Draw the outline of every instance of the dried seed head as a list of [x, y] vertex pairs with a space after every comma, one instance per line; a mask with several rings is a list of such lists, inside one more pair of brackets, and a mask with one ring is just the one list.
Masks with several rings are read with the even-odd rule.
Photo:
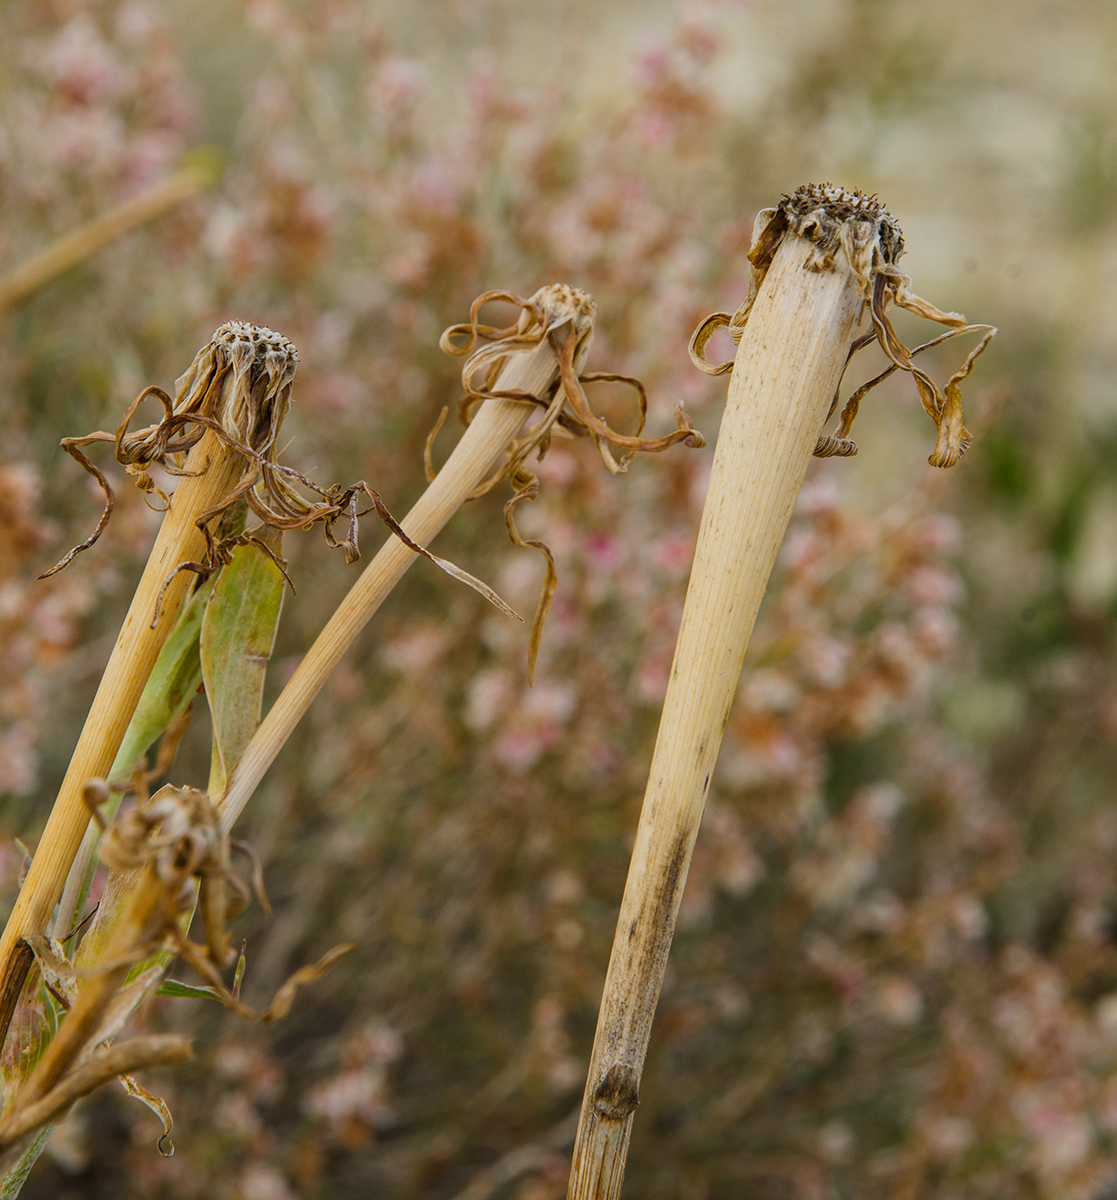
[[878, 199], [855, 190], [851, 192], [831, 184], [807, 185], [784, 197], [775, 211], [792, 232], [816, 244], [821, 252], [821, 262], [808, 264], [813, 270], [832, 266], [832, 255], [840, 245], [851, 244], [850, 262], [859, 278], [867, 277], [873, 266], [873, 258], [879, 256], [886, 264], [894, 264], [904, 252], [903, 234], [897, 222]]
[[555, 331], [569, 321], [577, 336], [584, 356], [592, 336], [597, 310], [596, 302], [586, 291], [564, 284], [551, 284], [539, 289], [532, 298], [542, 318], [530, 310], [524, 310], [521, 314], [521, 320], [527, 328], [537, 324], [549, 334]]
[[[239, 321], [229, 321], [216, 330], [209, 344], [200, 350], [190, 367], [176, 382], [175, 413], [182, 414], [197, 412], [215, 417], [232, 437], [265, 454], [272, 448], [291, 400], [291, 387], [298, 363], [297, 349], [288, 339], [270, 329]], [[223, 389], [224, 376], [232, 370], [233, 387]]]
[[[441, 336], [440, 346], [446, 354], [467, 357], [461, 374], [466, 395], [461, 408], [461, 415], [466, 424], [477, 404], [493, 395], [492, 387], [511, 354], [532, 352], [546, 339], [565, 329], [575, 342], [574, 362], [579, 370], [583, 364], [592, 338], [597, 305], [588, 293], [565, 284], [551, 284], [543, 287], [526, 300], [510, 292], [494, 290], [482, 294], [472, 303], [469, 322], [449, 327]], [[515, 324], [505, 327], [488, 326], [477, 321], [480, 310], [486, 303], [502, 301], [518, 306], [521, 311]], [[515, 397], [538, 403], [540, 398], [524, 395]], [[483, 372], [483, 381], [479, 386], [475, 380]]]
[[[892, 364], [855, 392], [844, 407], [836, 433], [819, 437], [814, 453], [821, 457], [855, 455], [858, 445], [848, 436], [865, 394], [898, 369], [912, 374], [925, 410], [937, 426], [938, 440], [928, 462], [942, 468], [954, 465], [973, 441], [963, 422], [959, 387], [997, 331], [989, 325], [968, 325], [962, 314], [943, 312], [911, 291], [911, 280], [894, 265], [904, 252], [904, 238], [897, 221], [876, 197], [828, 184], [804, 186], [783, 198], [778, 206], [763, 210], [757, 215], [750, 254], [751, 274], [749, 295], [735, 314], [713, 313], [698, 326], [690, 342], [691, 361], [706, 374], [719, 375], [732, 371], [733, 361], [712, 365], [705, 357], [705, 348], [716, 331], [725, 327], [738, 344], [768, 269], [783, 238], [790, 234], [810, 242], [814, 250], [804, 266], [814, 272], [833, 270], [840, 251], [856, 277], [872, 319], [872, 331], [854, 340], [846, 361], [858, 350], [876, 340]], [[928, 374], [911, 362], [916, 355], [957, 335], [983, 331], [981, 340], [941, 392]], [[948, 326], [950, 331], [911, 350], [903, 344], [886, 314], [892, 302], [912, 313]], [[840, 397], [836, 392], [828, 417], [835, 412]]]
[[[270, 329], [237, 320], [223, 324], [176, 382], [175, 399], [157, 386], [145, 388], [129, 407], [115, 434], [97, 432], [83, 437], [62, 439], [62, 447], [98, 481], [106, 495], [106, 506], [94, 533], [41, 578], [64, 568], [76, 554], [92, 546], [103, 531], [114, 506], [114, 496], [105, 476], [80, 449], [98, 442], [114, 442], [116, 457], [143, 491], [168, 499], [156, 486], [150, 471], [156, 464], [174, 476], [186, 473], [186, 456], [210, 432], [243, 467], [238, 480], [219, 502], [198, 515], [197, 524], [206, 537], [206, 554], [201, 562], [184, 562], [177, 567], [207, 574], [228, 561], [233, 548], [248, 541], [258, 544], [284, 569], [266, 538], [221, 527], [220, 518], [231, 511], [239, 519], [246, 505], [264, 525], [276, 530], [306, 529], [320, 522], [329, 546], [343, 546], [348, 563], [358, 559], [357, 530], [359, 496], [377, 500], [365, 482], [324, 487], [277, 460], [279, 430], [292, 401], [292, 385], [298, 362], [298, 351], [288, 339]], [[160, 400], [164, 417], [155, 424], [130, 433], [129, 425], [142, 402], [150, 396]], [[342, 542], [335, 539], [333, 531], [338, 520], [348, 521], [348, 533]]]
[[175, 891], [191, 876], [226, 870], [228, 865], [228, 848], [217, 811], [206, 794], [194, 788], [166, 785], [147, 801], [140, 800], [135, 807], [117, 816], [107, 829], [99, 850], [102, 861], [113, 870], [129, 870], [153, 861], [159, 879]]
[[219, 813], [207, 794], [192, 788], [167, 785], [148, 800], [138, 796], [136, 807], [114, 819], [101, 842], [100, 855], [105, 864], [116, 871], [132, 869], [150, 863], [164, 891], [162, 908], [164, 931], [168, 931], [181, 904], [190, 902], [193, 896], [186, 886], [192, 878], [198, 882], [198, 905], [206, 935], [208, 957], [219, 969], [228, 965], [232, 955], [225, 925], [227, 917], [244, 910], [249, 898], [246, 886], [230, 869], [230, 842], [222, 827]]

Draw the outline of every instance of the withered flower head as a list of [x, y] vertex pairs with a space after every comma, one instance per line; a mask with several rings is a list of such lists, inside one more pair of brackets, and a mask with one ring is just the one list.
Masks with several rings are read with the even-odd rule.
[[[82, 437], [62, 439], [62, 447], [97, 479], [106, 496], [105, 510], [91, 537], [71, 551], [43, 577], [64, 568], [76, 554], [92, 546], [103, 532], [116, 501], [105, 476], [80, 449], [93, 443], [113, 442], [117, 459], [143, 492], [169, 500], [151, 478], [154, 465], [173, 475], [187, 474], [186, 456], [211, 431], [222, 446], [240, 459], [243, 468], [239, 480], [219, 502], [199, 515], [197, 523], [206, 536], [206, 555], [201, 563], [183, 563], [180, 568], [208, 572], [224, 563], [235, 546], [253, 540], [271, 554], [271, 547], [253, 535], [218, 527], [221, 516], [249, 508], [262, 524], [279, 530], [306, 529], [320, 522], [330, 546], [343, 545], [349, 563], [360, 557], [357, 541], [358, 496], [371, 494], [363, 484], [323, 487], [277, 460], [279, 433], [290, 404], [299, 354], [288, 339], [266, 328], [237, 320], [222, 324], [177, 382], [174, 400], [159, 386], [146, 387], [133, 401], [114, 434], [99, 431]], [[141, 403], [151, 396], [164, 407], [162, 420], [134, 432], [128, 428]], [[350, 521], [347, 536], [341, 543], [332, 536], [335, 523], [344, 516]]]
[[[895, 266], [904, 251], [904, 238], [897, 221], [877, 198], [829, 184], [811, 185], [784, 196], [780, 204], [757, 214], [749, 257], [751, 272], [749, 295], [735, 314], [715, 313], [705, 319], [696, 330], [690, 344], [691, 359], [702, 372], [717, 376], [731, 371], [733, 362], [710, 364], [703, 351], [716, 330], [726, 328], [738, 343], [771, 261], [782, 239], [789, 232], [811, 242], [815, 250], [805, 267], [810, 270], [832, 269], [835, 255], [841, 250], [859, 283], [871, 316], [873, 330], [855, 339], [848, 356], [876, 340], [892, 364], [854, 392], [844, 407], [835, 434], [820, 436], [814, 453], [820, 457], [856, 455], [857, 445], [849, 436], [863, 396], [899, 368], [912, 374], [925, 410], [934, 422], [939, 436], [928, 462], [938, 467], [954, 466], [973, 441], [964, 425], [959, 387], [997, 331], [992, 325], [968, 324], [961, 314], [943, 312], [911, 291], [911, 279]], [[982, 330], [982, 339], [941, 391], [928, 374], [912, 362], [914, 356], [957, 336]], [[903, 343], [888, 318], [887, 309], [893, 303], [917, 315], [949, 326], [949, 331], [911, 350]], [[834, 413], [839, 398], [836, 393], [828, 416]]]
[[[540, 637], [557, 583], [552, 553], [542, 541], [522, 539], [513, 516], [516, 505], [539, 496], [539, 478], [525, 465], [532, 453], [541, 461], [549, 447], [556, 426], [571, 436], [592, 438], [611, 474], [624, 472], [636, 452], [659, 452], [681, 442], [697, 449], [706, 443], [680, 404], [675, 409], [676, 431], [653, 440], [642, 436], [647, 414], [647, 395], [641, 380], [621, 374], [583, 371], [593, 333], [596, 303], [585, 291], [566, 285], [553, 284], [543, 287], [527, 300], [507, 291], [487, 291], [472, 303], [469, 322], [449, 327], [441, 336], [440, 347], [448, 354], [467, 357], [462, 369], [463, 397], [458, 408], [463, 422], [468, 425], [477, 406], [487, 399], [523, 400], [541, 409], [540, 417], [510, 444], [496, 467], [472, 494], [483, 495], [507, 477], [514, 493], [505, 506], [506, 525], [514, 545], [537, 550], [546, 557], [547, 575], [533, 622], [529, 660], [529, 680], [533, 675]], [[592, 382], [620, 382], [632, 387], [639, 399], [635, 434], [620, 434], [591, 410], [583, 385]], [[551, 353], [555, 368], [548, 387], [535, 393], [500, 386], [500, 377], [516, 355]], [[483, 326], [477, 318], [483, 305], [496, 299], [520, 307], [518, 321], [506, 327]], [[435, 478], [429, 448], [446, 415], [444, 410], [428, 441], [425, 459], [428, 479]]]

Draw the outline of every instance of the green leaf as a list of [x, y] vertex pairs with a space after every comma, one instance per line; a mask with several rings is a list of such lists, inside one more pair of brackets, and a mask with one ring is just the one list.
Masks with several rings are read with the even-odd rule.
[[118, 778], [125, 775], [188, 706], [202, 682], [199, 638], [207, 603], [219, 576], [214, 576], [202, 583], [195, 591], [161, 650], [141, 697], [110, 772], [110, 778]]
[[212, 987], [189, 985], [173, 979], [166, 979], [155, 994], [160, 997], [167, 997], [201, 999], [220, 999]]
[[[206, 607], [202, 625], [200, 649], [202, 671], [213, 723], [214, 745], [209, 791], [215, 800], [222, 796], [229, 776], [259, 724], [266, 667], [274, 645], [285, 585], [284, 575], [268, 553], [259, 546], [251, 543], [237, 548], [222, 572]], [[278, 555], [279, 537], [270, 530], [261, 533]]]

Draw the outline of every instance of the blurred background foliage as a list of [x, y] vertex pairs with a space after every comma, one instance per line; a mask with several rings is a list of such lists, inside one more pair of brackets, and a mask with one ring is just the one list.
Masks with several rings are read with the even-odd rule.
[[[202, 145], [225, 164], [217, 187], [70, 271], [0, 318], [0, 769], [3, 903], [14, 896], [24, 843], [33, 847], [159, 519], [126, 489], [100, 546], [45, 584], [33, 577], [93, 526], [100, 502], [56, 444], [61, 436], [112, 427], [141, 386], [171, 383], [218, 324], [235, 316], [279, 329], [301, 349], [287, 460], [327, 482], [366, 478], [400, 515], [421, 489], [423, 438], [459, 384], [436, 339], [481, 290], [567, 282], [589, 289], [600, 305], [591, 369], [636, 372], [650, 384], [655, 432], [681, 397], [712, 442], [725, 389], [689, 366], [685, 343], [700, 317], [743, 298], [754, 213], [803, 182], [829, 180], [882, 195], [905, 229], [916, 291], [1002, 329], [968, 387], [975, 449], [948, 475], [925, 465], [934, 437], [912, 389], [894, 377], [868, 399], [857, 427], [860, 457], [814, 464], [757, 631], [690, 879], [636, 1120], [626, 1194], [646, 1200], [1117, 1197], [1117, 807], [1117, 696], [1112, 625], [1117, 605], [1117, 9], [1091, 0], [1055, 6], [1032, 0], [701, 0], [514, 5], [505, 0], [243, 0], [9, 0], [0, 39], [0, 263], [3, 269], [161, 177]], [[143, 1022], [197, 1033], [198, 1063], [156, 1082], [175, 1110], [177, 1155], [159, 1158], [153, 1118], [106, 1089], [59, 1128], [26, 1197], [558, 1198], [711, 456], [675, 450], [609, 479], [589, 446], [562, 443], [542, 465], [544, 491], [521, 524], [555, 548], [561, 582], [533, 690], [526, 689], [526, 635], [424, 564], [416, 566], [339, 671], [249, 806], [244, 831], [264, 857], [275, 918], [244, 917], [250, 1001], [344, 936], [361, 947], [266, 1031], [191, 1000], [157, 1000]], [[273, 696], [357, 570], [313, 539], [287, 541], [294, 577], [268, 691]], [[541, 564], [507, 544], [497, 496], [455, 517], [438, 547], [529, 612]], [[172, 777], [201, 786], [207, 774], [208, 730], [199, 710]], [[953, 342], [931, 364], [945, 378], [962, 357]], [[880, 368], [855, 359], [851, 385]]]

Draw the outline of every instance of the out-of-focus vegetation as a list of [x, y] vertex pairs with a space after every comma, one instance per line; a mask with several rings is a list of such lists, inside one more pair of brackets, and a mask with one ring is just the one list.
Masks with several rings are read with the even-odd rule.
[[[459, 387], [436, 339], [481, 290], [564, 281], [590, 290], [600, 305], [591, 369], [630, 370], [649, 382], [657, 432], [681, 396], [712, 443], [725, 383], [695, 373], [685, 343], [701, 316], [741, 301], [754, 212], [804, 181], [826, 179], [880, 193], [904, 227], [917, 291], [1002, 329], [969, 390], [975, 449], [947, 476], [925, 465], [934, 436], [913, 391], [895, 378], [870, 396], [858, 425], [859, 458], [814, 465], [745, 669], [684, 904], [629, 1155], [628, 1195], [652, 1198], [1098, 1198], [1117, 1194], [1117, 807], [1117, 677], [1112, 629], [1117, 597], [1117, 127], [1117, 12], [1099, 2], [834, 0], [522, 6], [491, 0], [435, 0], [403, 7], [339, 0], [172, 4], [152, 0], [23, 0], [6, 6], [0, 48], [0, 264], [6, 267], [166, 174], [197, 144], [214, 145], [227, 166], [220, 186], [71, 271], [7, 314], [0, 329], [0, 750], [6, 902], [48, 808], [159, 518], [125, 489], [101, 544], [45, 584], [33, 577], [93, 526], [100, 500], [56, 446], [60, 436], [112, 427], [141, 386], [171, 383], [220, 322], [236, 317], [279, 329], [301, 350], [287, 458], [324, 481], [366, 478], [398, 514], [420, 492], [425, 432]], [[561, 583], [533, 691], [526, 688], [526, 634], [424, 564], [415, 567], [319, 700], [248, 810], [245, 831], [264, 858], [275, 917], [247, 914], [249, 1001], [343, 937], [362, 945], [268, 1030], [189, 1000], [157, 1000], [142, 1021], [198, 1034], [199, 1062], [157, 1082], [176, 1114], [175, 1158], [156, 1155], [154, 1118], [110, 1088], [83, 1105], [57, 1133], [23, 1194], [29, 1197], [479, 1197], [563, 1195], [568, 1117], [577, 1102], [686, 579], [711, 452], [666, 454], [609, 479], [589, 445], [562, 443], [542, 464], [543, 494], [520, 523], [555, 549]], [[456, 517], [438, 548], [530, 612], [542, 568], [508, 545], [496, 496]], [[270, 694], [303, 652], [356, 570], [313, 540], [287, 544], [299, 591], [284, 613]], [[204, 785], [210, 744], [202, 715], [174, 769], [175, 782]], [[949, 372], [962, 352], [947, 344], [933, 367]]]

